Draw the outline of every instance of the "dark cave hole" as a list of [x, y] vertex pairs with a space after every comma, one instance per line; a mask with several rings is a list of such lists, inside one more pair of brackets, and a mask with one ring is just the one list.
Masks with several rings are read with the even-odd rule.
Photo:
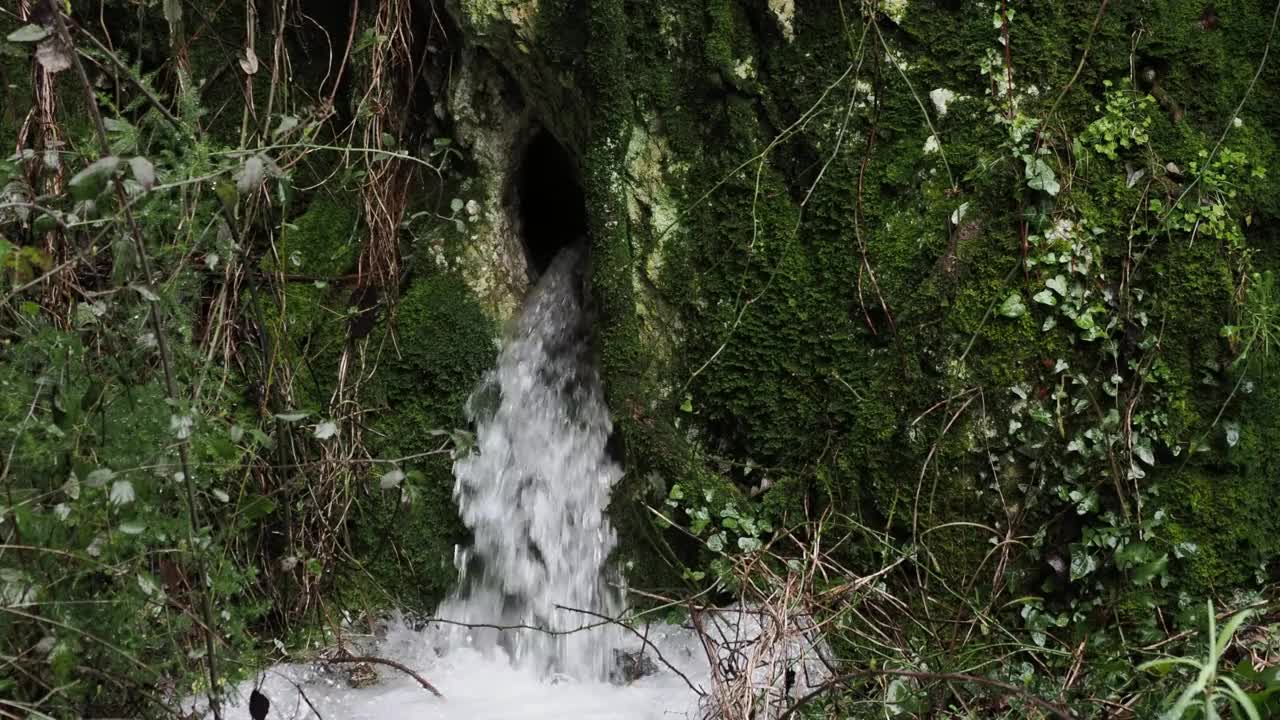
[[539, 130], [527, 144], [517, 171], [516, 186], [520, 225], [531, 273], [536, 276], [544, 272], [560, 249], [576, 242], [587, 234], [585, 197], [576, 165], [564, 147], [547, 130]]

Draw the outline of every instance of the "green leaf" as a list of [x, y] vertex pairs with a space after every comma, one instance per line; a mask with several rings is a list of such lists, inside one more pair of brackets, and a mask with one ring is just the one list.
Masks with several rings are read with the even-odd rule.
[[329, 421], [325, 421], [316, 425], [314, 429], [314, 438], [322, 440], [326, 440], [334, 436], [338, 430], [336, 423]]
[[93, 199], [102, 192], [111, 176], [115, 173], [120, 164], [120, 158], [113, 156], [106, 156], [92, 163], [74, 176], [68, 183], [73, 196], [77, 200], [83, 201]]
[[155, 185], [156, 177], [154, 166], [147, 158], [140, 156], [135, 156], [129, 160], [130, 168], [135, 180], [141, 185], [143, 189], [149, 191]]
[[1005, 299], [1000, 308], [1000, 313], [1006, 317], [1012, 318], [1016, 318], [1020, 317], [1026, 313], [1026, 307], [1019, 292], [1013, 292]]
[[1248, 696], [1235, 681], [1228, 677], [1223, 677], [1219, 679], [1228, 689], [1228, 695], [1244, 712], [1250, 720], [1261, 720], [1261, 717], [1253, 703]]
[[20, 43], [32, 43], [42, 41], [51, 34], [49, 29], [37, 24], [28, 24], [9, 34], [5, 37], [9, 42]]
[[1038, 303], [1050, 306], [1056, 305], [1057, 301], [1055, 296], [1053, 293], [1046, 289], [1035, 294], [1032, 299]]
[[109, 468], [99, 468], [90, 472], [85, 479], [85, 484], [91, 487], [101, 487], [113, 479], [115, 475], [114, 471]]
[[117, 480], [112, 485], [109, 496], [109, 500], [112, 505], [124, 505], [132, 502], [135, 498], [135, 492], [132, 483], [127, 480]]
[[1162, 658], [1145, 662], [1139, 665], [1137, 669], [1143, 672], [1151, 672], [1155, 674], [1162, 675], [1169, 673], [1175, 666], [1187, 666], [1196, 669], [1200, 669], [1200, 664], [1195, 661], [1188, 658], [1178, 657], [1172, 657], [1168, 658]]
[[1045, 192], [1050, 195], [1057, 195], [1061, 189], [1052, 167], [1041, 158], [1031, 158], [1025, 155], [1026, 168], [1025, 174], [1028, 186], [1033, 189]]
[[1154, 577], [1164, 574], [1167, 568], [1168, 562], [1168, 554], [1150, 562], [1144, 564], [1137, 569], [1134, 574], [1133, 581], [1135, 585], [1143, 585], [1151, 581]]
[[1046, 282], [1046, 286], [1054, 291], [1060, 296], [1066, 297], [1067, 291], [1067, 282], [1063, 275], [1056, 275], [1055, 277], [1047, 281]]
[[1223, 628], [1218, 636], [1213, 652], [1215, 657], [1220, 656], [1224, 651], [1237, 630], [1253, 612], [1247, 610], [1233, 616]]

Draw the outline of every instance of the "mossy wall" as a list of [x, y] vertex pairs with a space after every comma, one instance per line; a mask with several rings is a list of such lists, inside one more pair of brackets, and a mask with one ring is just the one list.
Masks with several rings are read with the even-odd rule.
[[[1011, 11], [947, 2], [885, 3], [870, 25], [855, 4], [801, 2], [784, 18], [764, 2], [688, 1], [661, 5], [598, 3], [587, 8], [587, 166], [606, 382], [626, 451], [628, 475], [614, 502], [623, 515], [672, 484], [709, 474], [744, 490], [756, 482], [742, 468], [762, 468], [775, 485], [906, 535], [948, 522], [1007, 523], [1017, 507], [1017, 533], [1067, 533], [1061, 541], [1087, 553], [1077, 530], [1061, 530], [1070, 492], [1097, 493], [1085, 521], [1134, 529], [1167, 512], [1164, 547], [1194, 543], [1170, 568], [1192, 588], [1233, 587], [1266, 575], [1275, 565], [1265, 519], [1278, 511], [1265, 457], [1226, 447], [1224, 426], [1239, 423], [1256, 448], [1274, 444], [1275, 425], [1255, 408], [1273, 402], [1262, 382], [1249, 397], [1230, 392], [1245, 362], [1220, 330], [1236, 321], [1249, 272], [1269, 269], [1279, 186], [1275, 178], [1277, 65], [1260, 66], [1273, 7], [1261, 2], [1108, 3], [1010, 3]], [[1110, 325], [1086, 340], [1076, 324], [1045, 326], [1053, 310], [1032, 299], [1054, 275], [1034, 266], [1038, 238], [1053, 237], [1057, 226], [1092, 263], [1083, 288]], [[989, 540], [974, 529], [934, 534], [930, 550], [959, 575], [974, 568]], [[1170, 203], [1222, 204], [1228, 231], [1168, 222], [1149, 200]], [[1229, 192], [1209, 191], [1202, 167], [1227, 149], [1248, 155]], [[1069, 447], [1092, 430], [1111, 438], [1112, 458], [1078, 463]], [[1028, 182], [1026, 151], [1053, 168], [1055, 192]], [[1155, 437], [1151, 463], [1134, 459], [1133, 438]], [[1006, 428], [1030, 411], [1036, 436]], [[1028, 309], [1016, 318], [1000, 312], [1012, 294]], [[1073, 391], [1065, 366], [1097, 383]], [[1109, 123], [1129, 139], [1105, 148]], [[620, 194], [633, 206], [627, 218], [618, 209]]]

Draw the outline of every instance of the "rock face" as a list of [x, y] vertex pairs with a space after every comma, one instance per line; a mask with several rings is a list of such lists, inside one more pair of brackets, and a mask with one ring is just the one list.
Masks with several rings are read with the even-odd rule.
[[1253, 583], [1280, 551], [1271, 451], [1280, 427], [1265, 358], [1238, 328], [1271, 290], [1261, 274], [1271, 269], [1280, 187], [1275, 177], [1277, 64], [1259, 66], [1273, 7], [1257, 1], [1218, 5], [1209, 25], [1200, 2], [1072, 2], [1002, 9], [954, 2], [884, 2], [873, 12], [855, 3], [689, 0], [658, 5], [624, 1], [458, 2], [451, 7], [470, 53], [499, 68], [520, 100], [518, 117], [474, 125], [478, 157], [518, 145], [524, 127], [548, 128], [580, 166], [588, 214], [605, 381], [629, 475], [615, 496], [615, 513], [638, 576], [658, 577], [689, 548], [639, 549], [650, 536], [643, 508], [677, 483], [727, 502], [753, 487], [771, 514], [794, 517], [813, 499], [919, 539], [959, 577], [982, 565], [991, 537], [953, 523], [974, 522], [1034, 539], [1011, 577], [1034, 587], [1041, 559], [1062, 548], [1072, 560], [1066, 581], [1081, 598], [1133, 563], [1094, 533], [1158, 539], [1168, 575], [1189, 590]]

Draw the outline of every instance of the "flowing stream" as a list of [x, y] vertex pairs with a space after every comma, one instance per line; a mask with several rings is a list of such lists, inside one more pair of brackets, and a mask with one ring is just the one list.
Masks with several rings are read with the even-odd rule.
[[[272, 700], [271, 718], [437, 718], [451, 720], [585, 718], [633, 720], [696, 716], [697, 697], [684, 680], [666, 668], [624, 684], [618, 676], [618, 653], [639, 653], [643, 642], [612, 624], [569, 633], [585, 625], [599, 625], [599, 616], [616, 617], [624, 607], [620, 577], [606, 566], [616, 539], [605, 512], [612, 486], [623, 473], [605, 449], [611, 426], [591, 348], [589, 319], [583, 306], [582, 249], [563, 249], [531, 292], [501, 352], [497, 367], [481, 382], [468, 401], [467, 412], [476, 427], [476, 450], [455, 461], [455, 496], [463, 520], [473, 533], [473, 545], [456, 553], [460, 584], [435, 615], [461, 624], [433, 622], [420, 630], [396, 618], [386, 623], [369, 652], [413, 668], [438, 687], [446, 699], [432, 697], [405, 674], [379, 667], [376, 685], [353, 690], [342, 666], [280, 665], [264, 675], [262, 691]], [[706, 687], [707, 662], [700, 646], [689, 632], [672, 626], [653, 626], [647, 634], [666, 660]], [[484, 628], [476, 625], [529, 626], [554, 631]], [[243, 705], [227, 715], [242, 718]], [[240, 689], [246, 698], [252, 685]]]

